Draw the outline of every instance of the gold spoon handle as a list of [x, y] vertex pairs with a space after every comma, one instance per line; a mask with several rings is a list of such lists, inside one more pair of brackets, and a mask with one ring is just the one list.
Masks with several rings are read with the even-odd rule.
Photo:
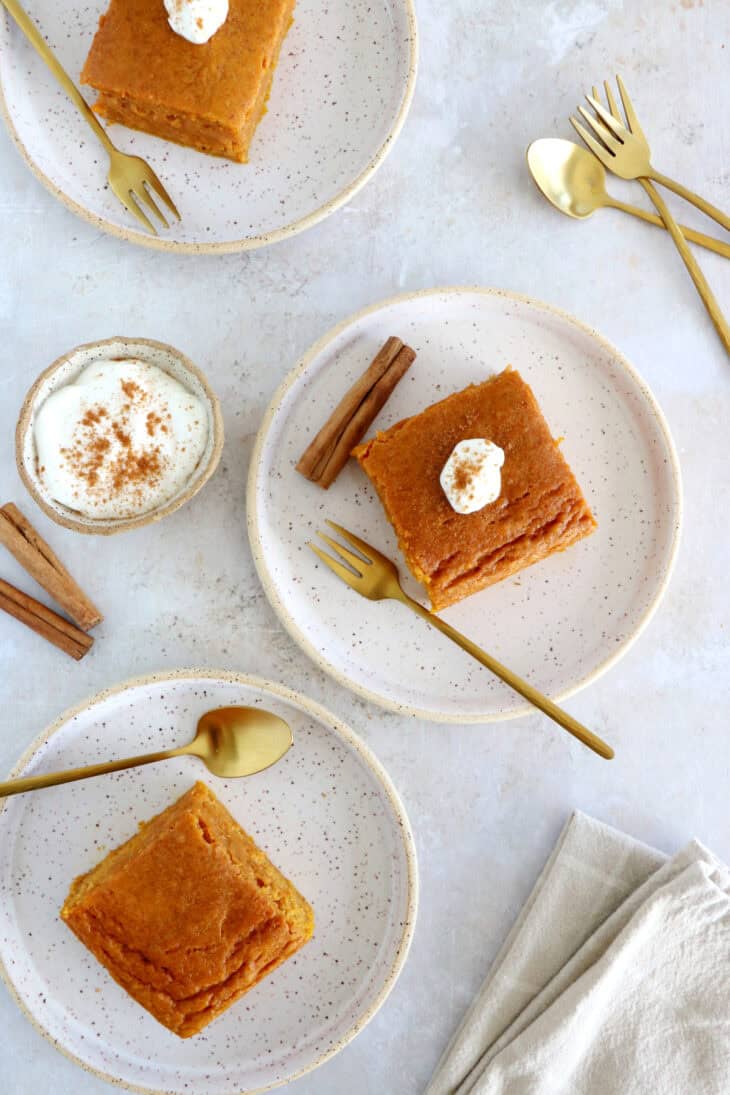
[[[679, 227], [685, 239], [727, 258], [730, 258], [730, 244], [716, 239], [680, 224]], [[666, 228], [660, 217], [635, 206], [609, 197], [606, 202], [606, 206], [629, 214], [645, 222], [661, 228]]]
[[44, 61], [66, 93], [96, 134], [110, 154], [115, 151], [115, 147], [93, 112], [42, 36], [37, 27], [17, 0], [0, 0], [34, 48]]
[[0, 782], [0, 798], [16, 794], [80, 780], [143, 765], [187, 754], [189, 746], [130, 758], [52, 773]]
[[671, 178], [651, 169], [651, 178], [658, 183], [684, 199], [721, 225], [726, 230], [730, 231], [730, 216]]
[[654, 204], [665, 226], [671, 235], [689, 273], [726, 350], [730, 355], [730, 330], [719, 305], [700, 267], [689, 248], [679, 227], [663, 199], [649, 179], [640, 177], [639, 181]]
[[543, 694], [470, 640], [438, 616], [428, 611], [421, 604], [404, 594], [404, 602], [417, 613], [459, 646], [564, 729], [603, 758], [611, 760], [614, 756], [613, 749], [587, 728]]

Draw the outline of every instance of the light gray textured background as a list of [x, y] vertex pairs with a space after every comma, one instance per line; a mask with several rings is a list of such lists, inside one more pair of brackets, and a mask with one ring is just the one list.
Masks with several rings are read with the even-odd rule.
[[[291, 1087], [292, 1095], [416, 1095], [491, 962], [569, 812], [576, 806], [669, 852], [695, 834], [721, 856], [730, 857], [728, 814], [730, 667], [728, 562], [730, 365], [667, 236], [608, 211], [581, 225], [560, 217], [541, 200], [524, 171], [523, 149], [533, 137], [571, 133], [566, 120], [583, 88], [617, 69], [625, 75], [660, 166], [726, 209], [730, 204], [730, 7], [722, 0], [448, 0], [421, 0], [421, 70], [413, 110], [396, 147], [378, 175], [348, 207], [308, 233], [261, 252], [209, 259], [146, 252], [99, 234], [55, 203], [25, 168], [6, 135], [0, 132], [0, 336], [3, 349], [0, 420], [0, 498], [18, 500], [107, 614], [93, 654], [77, 665], [8, 618], [0, 619], [0, 770], [6, 771], [35, 734], [64, 708], [105, 685], [154, 669], [198, 664], [245, 670], [285, 682], [325, 703], [363, 735], [395, 778], [414, 825], [423, 877], [420, 916], [409, 964], [386, 1005], [364, 1033], [336, 1059]], [[686, 503], [683, 543], [673, 584], [653, 623], [620, 665], [568, 705], [616, 746], [618, 757], [605, 764], [537, 717], [506, 724], [463, 728], [411, 723], [360, 702], [314, 669], [280, 628], [257, 583], [245, 536], [244, 489], [252, 437], [276, 385], [310, 343], [347, 314], [401, 290], [472, 282], [526, 292], [566, 309], [604, 332], [643, 372], [668, 416], [682, 460]], [[22, 397], [39, 370], [79, 342], [119, 333], [159, 338], [177, 345], [204, 368], [225, 405], [227, 442], [219, 474], [195, 501], [160, 525], [110, 540], [81, 538], [48, 523], [25, 495], [14, 469], [13, 430]], [[35, 1032], [0, 988], [0, 1091], [5, 1095], [90, 1095], [108, 1088], [61, 1057]], [[709, 279], [730, 315], [730, 264], [698, 252]], [[29, 579], [3, 554], [0, 575], [30, 589]]]

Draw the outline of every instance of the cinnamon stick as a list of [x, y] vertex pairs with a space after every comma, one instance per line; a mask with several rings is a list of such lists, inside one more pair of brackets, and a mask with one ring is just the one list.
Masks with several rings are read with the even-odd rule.
[[77, 660], [83, 658], [93, 644], [93, 638], [33, 598], [4, 581], [0, 578], [0, 608]]
[[296, 466], [300, 473], [323, 488], [328, 489], [345, 465], [354, 447], [360, 442], [389, 397], [415, 358], [415, 352], [398, 338], [390, 336], [364, 373], [350, 388], [304, 453]]
[[102, 615], [93, 603], [78, 585], [48, 545], [14, 504], [8, 503], [0, 508], [0, 541], [11, 553], [25, 570], [34, 578], [83, 630], [87, 631], [103, 619]]

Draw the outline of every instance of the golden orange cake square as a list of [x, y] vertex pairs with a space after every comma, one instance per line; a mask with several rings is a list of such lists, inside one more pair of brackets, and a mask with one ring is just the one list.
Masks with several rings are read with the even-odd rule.
[[102, 17], [80, 78], [99, 93], [93, 109], [104, 118], [210, 154], [245, 163], [253, 134], [263, 115], [282, 43], [292, 21], [294, 0], [229, 0], [228, 16], [218, 31], [204, 44], [194, 44], [177, 34], [169, 25], [163, 0], [113, 0]]
[[[480, 384], [471, 385], [356, 447], [354, 454], [376, 488], [410, 570], [426, 587], [434, 609], [438, 611], [572, 544], [592, 532], [597, 525], [580, 488], [546, 422], [533, 393], [516, 370], [509, 368]], [[440, 474], [454, 447], [463, 440], [483, 437], [504, 449], [501, 492], [496, 500], [475, 513], [459, 514], [453, 510], [440, 484]]]
[[136, 835], [105, 857], [94, 869], [74, 880], [60, 916], [123, 988], [166, 1027], [181, 1037], [193, 1036], [306, 943], [314, 932], [312, 908], [203, 783], [198, 782], [172, 805], [142, 826]]

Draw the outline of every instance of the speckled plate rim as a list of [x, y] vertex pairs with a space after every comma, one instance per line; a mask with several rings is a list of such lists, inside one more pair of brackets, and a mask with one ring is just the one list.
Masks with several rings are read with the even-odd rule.
[[644, 631], [657, 609], [667, 589], [677, 559], [683, 518], [683, 494], [679, 459], [666, 417], [651, 390], [634, 366], [608, 339], [564, 310], [526, 295], [502, 289], [466, 285], [433, 288], [398, 294], [358, 311], [332, 328], [307, 350], [276, 391], [266, 411], [255, 440], [247, 482], [246, 507], [249, 540], [256, 569], [267, 597], [281, 623], [301, 649], [322, 669], [352, 692], [384, 709], [423, 720], [440, 723], [477, 724], [506, 721], [533, 713], [535, 709], [527, 703], [501, 713], [453, 714], [422, 709], [390, 700], [352, 680], [328, 661], [300, 630], [278, 593], [267, 566], [260, 534], [256, 501], [259, 468], [269, 428], [289, 390], [331, 342], [349, 327], [387, 307], [431, 296], [478, 294], [520, 303], [544, 312], [569, 324], [592, 339], [624, 369], [650, 406], [666, 446], [674, 489], [671, 545], [665, 569], [654, 595], [634, 629], [611, 655], [571, 686], [553, 697], [556, 702], [563, 702], [599, 678], [620, 660]]
[[[41, 169], [30, 154], [14, 124], [5, 98], [2, 73], [0, 68], [0, 112], [10, 136], [24, 161], [41, 184], [70, 211], [98, 229], [116, 237], [149, 249], [194, 254], [221, 254], [253, 250], [289, 238], [319, 223], [351, 200], [379, 168], [392, 148], [406, 120], [414, 94], [418, 69], [419, 43], [415, 0], [397, 0], [404, 6], [408, 27], [408, 40], [410, 48], [408, 71], [402, 100], [390, 130], [380, 147], [360, 174], [333, 198], [297, 221], [267, 233], [219, 243], [198, 243], [174, 241], [119, 226], [93, 213], [66, 195]], [[12, 16], [0, 5], [0, 14], [12, 23]]]
[[[320, 1066], [343, 1050], [367, 1025], [382, 1007], [398, 979], [407, 959], [415, 928], [419, 898], [419, 880], [416, 847], [407, 813], [393, 782], [380, 761], [355, 731], [321, 704], [286, 686], [257, 676], [232, 671], [193, 667], [186, 669], [161, 671], [130, 678], [121, 683], [102, 690], [65, 711], [27, 747], [6, 778], [16, 778], [42, 746], [60, 729], [79, 714], [111, 698], [134, 688], [183, 680], [198, 681], [219, 681], [260, 689], [296, 706], [326, 725], [358, 755], [382, 787], [395, 815], [406, 859], [406, 877], [407, 905], [397, 950], [386, 978], [374, 1001], [339, 1040], [313, 1062], [285, 1079], [254, 1089], [233, 1092], [229, 1095], [257, 1095], [291, 1083]], [[68, 1059], [90, 1073], [118, 1087], [148, 1095], [175, 1095], [167, 1090], [132, 1084], [90, 1066], [58, 1042], [34, 1016], [18, 993], [3, 960], [0, 956], [0, 976], [21, 1011], [39, 1033]], [[0, 820], [9, 799], [0, 800]]]

